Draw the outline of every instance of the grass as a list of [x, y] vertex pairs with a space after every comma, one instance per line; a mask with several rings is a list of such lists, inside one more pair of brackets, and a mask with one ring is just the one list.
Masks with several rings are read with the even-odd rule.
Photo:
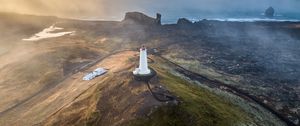
[[[239, 126], [243, 124], [248, 124], [252, 119], [238, 107], [223, 99], [219, 96], [194, 84], [192, 84], [170, 73], [162, 68], [160, 68], [163, 63], [151, 65], [157, 72], [159, 77], [159, 81], [173, 93], [173, 95], [178, 96], [182, 103], [176, 106], [161, 106], [157, 108], [146, 118], [140, 117], [125, 123], [122, 125], [139, 126], [186, 126], [184, 125], [193, 126]], [[114, 101], [110, 104], [100, 103], [101, 96], [103, 88], [108, 84], [113, 85], [119, 83], [119, 80], [115, 80], [113, 76], [101, 84], [91, 89], [78, 98], [75, 103], [62, 111], [54, 118], [50, 119], [48, 125], [53, 124], [70, 125], [74, 124], [79, 125], [84, 125], [88, 126], [105, 124], [108, 120], [104, 120], [104, 122], [98, 121], [105, 116], [110, 116], [103, 112], [96, 106], [101, 105], [106, 111], [113, 111], [109, 105], [116, 105], [125, 103], [120, 101]], [[128, 97], [122, 97], [123, 100], [128, 100]], [[123, 80], [122, 76], [118, 76], [118, 79]], [[115, 89], [111, 91], [116, 91]]]
[[129, 125], [159, 126], [182, 126], [186, 125], [209, 126], [230, 126], [247, 124], [250, 120], [246, 113], [242, 111], [239, 107], [235, 106], [229, 102], [224, 100], [220, 97], [194, 84], [192, 84], [154, 65], [154, 67], [160, 78], [160, 82], [170, 90], [174, 95], [178, 96], [183, 102], [177, 106], [164, 106], [157, 109], [151, 114], [149, 118], [135, 120], [130, 122]]

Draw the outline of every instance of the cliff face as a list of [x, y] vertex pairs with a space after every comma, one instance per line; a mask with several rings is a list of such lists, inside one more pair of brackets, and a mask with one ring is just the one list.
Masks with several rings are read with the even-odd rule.
[[153, 18], [146, 15], [142, 13], [138, 12], [127, 12], [123, 21], [123, 22], [128, 23], [137, 23], [143, 25], [161, 25], [161, 14], [157, 13], [156, 18]]

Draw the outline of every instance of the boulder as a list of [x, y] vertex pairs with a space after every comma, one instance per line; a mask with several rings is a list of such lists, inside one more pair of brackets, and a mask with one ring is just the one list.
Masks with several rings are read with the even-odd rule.
[[123, 21], [123, 22], [128, 23], [137, 23], [143, 25], [161, 25], [161, 14], [157, 13], [156, 17], [157, 16], [158, 17], [154, 18], [150, 17], [142, 13], [138, 12], [127, 12]]
[[265, 16], [268, 17], [273, 17], [275, 12], [274, 8], [272, 7], [270, 7], [266, 9], [265, 12]]

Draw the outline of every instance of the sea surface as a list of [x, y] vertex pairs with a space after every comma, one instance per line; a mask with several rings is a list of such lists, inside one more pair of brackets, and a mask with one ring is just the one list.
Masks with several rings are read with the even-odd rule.
[[180, 18], [186, 18], [194, 22], [204, 20], [204, 19], [209, 20], [225, 21], [240, 22], [252, 22], [261, 21], [280, 22], [288, 21], [293, 22], [300, 22], [300, 13], [279, 13], [281, 12], [275, 13], [274, 17], [270, 18], [267, 18], [264, 14], [264, 12], [245, 12], [223, 13], [219, 13], [199, 12], [178, 12], [180, 13], [172, 12], [165, 12], [167, 13], [162, 13], [162, 23], [165, 24], [169, 24], [176, 23], [179, 17]]

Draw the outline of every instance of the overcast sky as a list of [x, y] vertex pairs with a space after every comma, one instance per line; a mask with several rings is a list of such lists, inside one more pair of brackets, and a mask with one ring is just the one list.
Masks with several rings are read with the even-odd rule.
[[164, 14], [173, 13], [182, 13], [199, 11], [200, 12], [213, 12], [223, 14], [221, 13], [231, 12], [262, 11], [268, 7], [273, 6], [277, 11], [284, 12], [300, 13], [300, 0], [0, 0], [0, 11], [4, 11], [22, 13], [31, 14], [46, 15], [50, 15], [62, 17], [76, 18], [93, 19], [121, 19], [126, 11], [139, 11], [152, 14], [153, 16], [154, 12], [160, 12]]

